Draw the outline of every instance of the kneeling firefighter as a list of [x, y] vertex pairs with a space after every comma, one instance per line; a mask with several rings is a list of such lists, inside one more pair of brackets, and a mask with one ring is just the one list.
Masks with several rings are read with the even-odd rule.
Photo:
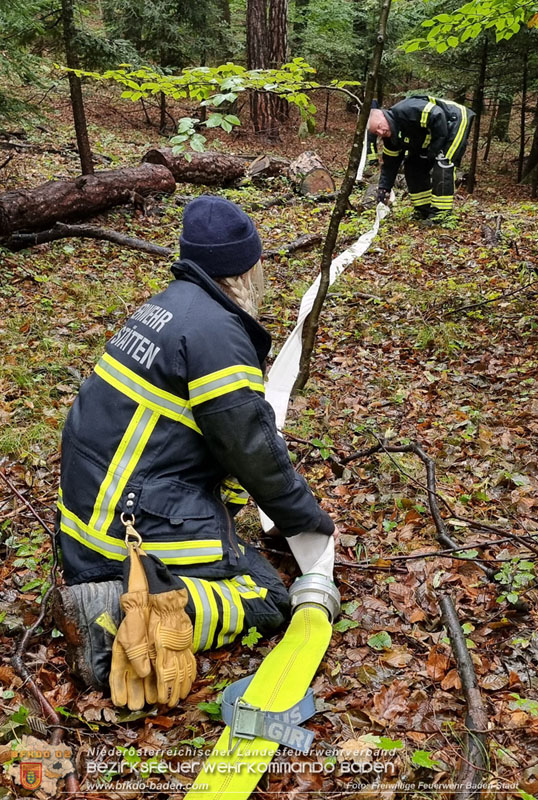
[[[156, 701], [172, 706], [189, 693], [196, 671], [193, 652], [222, 646], [253, 625], [263, 635], [278, 629], [290, 616], [290, 596], [275, 569], [254, 548], [237, 537], [233, 517], [250, 495], [286, 538], [307, 532], [331, 537], [336, 526], [318, 504], [303, 478], [294, 471], [284, 442], [277, 432], [272, 409], [264, 399], [263, 365], [270, 348], [270, 336], [254, 318], [263, 292], [260, 238], [252, 221], [237, 205], [217, 196], [200, 196], [185, 208], [179, 260], [171, 266], [174, 277], [168, 288], [142, 305], [107, 343], [106, 350], [74, 402], [67, 419], [62, 438], [61, 483], [57, 524], [66, 584], [55, 593], [55, 620], [67, 639], [70, 666], [86, 683], [103, 689], [109, 683], [114, 704], [136, 709]], [[322, 578], [301, 577], [291, 595], [291, 606], [329, 606], [328, 617], [337, 613], [337, 590], [326, 586]]]
[[387, 203], [399, 168], [403, 159], [405, 178], [417, 218], [436, 220], [441, 212], [451, 211], [453, 204], [455, 181], [455, 166], [459, 166], [465, 151], [470, 130], [475, 113], [470, 109], [455, 102], [424, 95], [410, 97], [399, 102], [388, 109], [376, 109], [371, 111], [368, 126], [369, 133], [381, 136], [384, 140], [382, 169], [378, 186], [378, 202]]

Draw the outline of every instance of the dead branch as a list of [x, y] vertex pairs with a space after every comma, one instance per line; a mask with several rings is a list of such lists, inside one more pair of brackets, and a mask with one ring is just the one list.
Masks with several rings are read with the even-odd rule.
[[[75, 237], [109, 241], [115, 244], [132, 248], [148, 254], [163, 258], [170, 258], [177, 254], [177, 250], [159, 245], [109, 229], [86, 224], [70, 225], [59, 222], [50, 229], [33, 233], [15, 233], [3, 242], [3, 246], [12, 251], [16, 251], [65, 238]], [[287, 255], [298, 250], [306, 249], [320, 243], [322, 238], [320, 234], [306, 234], [293, 241], [278, 248], [264, 251], [263, 258], [270, 259], [282, 255]]]
[[0, 165], [0, 170], [4, 168], [13, 158], [13, 153], [10, 153], [7, 157]]
[[[42, 600], [38, 617], [35, 621], [24, 633], [11, 660], [12, 666], [34, 698], [38, 702], [44, 716], [52, 725], [51, 743], [53, 747], [59, 745], [63, 739], [64, 732], [59, 715], [44, 696], [32, 677], [24, 662], [24, 658], [31, 639], [35, 632], [42, 623], [46, 614], [48, 601], [56, 586], [56, 573], [58, 565], [58, 553], [55, 534], [32, 505], [17, 488], [4, 472], [0, 470], [0, 477], [14, 494], [29, 510], [49, 536], [51, 540], [53, 559], [50, 575], [50, 585]], [[67, 794], [76, 794], [79, 790], [79, 786], [75, 771], [66, 777]]]
[[34, 233], [13, 233], [3, 246], [14, 251], [65, 238], [76, 237], [106, 240], [121, 245], [136, 249], [149, 254], [167, 258], [173, 256], [175, 251], [169, 248], [154, 244], [141, 239], [127, 236], [114, 230], [85, 224], [75, 225], [69, 225], [58, 222], [50, 229]]
[[[436, 488], [435, 461], [426, 453], [418, 443], [414, 442], [407, 445], [387, 445], [382, 441], [378, 440], [378, 445], [347, 457], [343, 462], [346, 463], [359, 455], [369, 455], [382, 450], [387, 453], [412, 453], [418, 456], [426, 468], [426, 484], [425, 488], [427, 492], [429, 508], [436, 528], [438, 541], [446, 547], [457, 552], [461, 547], [451, 536], [441, 515], [437, 500], [438, 496]], [[481, 568], [490, 580], [494, 579], [495, 572], [479, 560], [472, 560]]]
[[532, 286], [538, 283], [538, 280], [533, 280], [515, 290], [501, 294], [493, 298], [463, 306], [456, 309], [453, 309], [443, 314], [443, 318], [460, 312], [466, 310], [475, 309], [497, 301], [511, 297], [520, 293]]
[[298, 250], [303, 250], [314, 246], [320, 243], [323, 240], [321, 234], [305, 234], [290, 243], [274, 249], [263, 251], [263, 258], [273, 258], [282, 255], [287, 255]]
[[459, 800], [469, 800], [480, 797], [484, 771], [486, 770], [486, 737], [484, 733], [487, 729], [488, 717], [480, 692], [473, 664], [459, 619], [450, 595], [439, 592], [439, 603], [443, 621], [448, 631], [467, 706], [467, 711], [465, 723], [468, 732], [466, 742], [466, 759], [462, 761], [457, 779]]

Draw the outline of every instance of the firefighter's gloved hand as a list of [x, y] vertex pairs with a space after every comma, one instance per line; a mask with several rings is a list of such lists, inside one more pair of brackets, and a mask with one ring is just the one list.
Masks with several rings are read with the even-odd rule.
[[125, 614], [115, 638], [112, 649], [112, 660], [109, 680], [113, 705], [122, 706], [127, 705], [130, 710], [141, 710], [146, 702], [153, 704], [156, 700], [156, 690], [149, 653], [149, 642], [147, 632], [147, 625], [149, 614], [149, 596], [147, 590], [124, 593], [120, 599], [120, 604]]
[[390, 191], [384, 188], [378, 187], [376, 199], [378, 203], [381, 202], [388, 206], [390, 195]]
[[188, 695], [196, 675], [196, 663], [192, 650], [193, 629], [191, 621], [185, 610], [188, 599], [187, 589], [176, 589], [169, 591], [150, 595], [150, 611], [148, 627], [151, 657], [157, 682], [157, 701], [172, 707]]

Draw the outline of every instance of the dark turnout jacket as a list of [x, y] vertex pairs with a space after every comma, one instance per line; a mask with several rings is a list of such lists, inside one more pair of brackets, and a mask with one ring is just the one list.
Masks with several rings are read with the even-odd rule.
[[62, 441], [61, 487], [58, 508], [58, 522], [65, 577], [70, 584], [121, 577], [126, 550], [121, 514], [133, 515], [145, 550], [159, 557], [177, 575], [221, 578], [249, 572], [244, 546], [237, 540], [233, 520], [221, 493], [223, 481], [230, 493], [248, 491], [286, 537], [308, 530], [330, 535], [335, 527], [329, 517], [321, 510], [303, 478], [294, 471], [284, 441], [277, 433], [273, 412], [264, 398], [262, 366], [270, 347], [270, 335], [251, 317], [243, 311], [194, 263], [180, 260], [171, 268], [176, 279], [162, 292], [143, 305], [109, 341], [104, 354], [81, 389], [67, 418]]
[[379, 187], [391, 190], [400, 164], [406, 152], [410, 157], [422, 157], [431, 161], [442, 152], [452, 159], [463, 141], [470, 121], [474, 115], [473, 111], [455, 102], [424, 95], [410, 97], [399, 102], [387, 110], [382, 110], [390, 126], [392, 137], [384, 139], [383, 158]]

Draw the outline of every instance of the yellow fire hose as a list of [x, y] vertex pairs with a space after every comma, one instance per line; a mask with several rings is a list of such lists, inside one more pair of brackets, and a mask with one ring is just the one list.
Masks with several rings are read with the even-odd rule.
[[[303, 698], [330, 643], [332, 628], [325, 611], [317, 607], [301, 606], [297, 610], [282, 640], [265, 658], [244, 693], [244, 701], [265, 711], [284, 712]], [[235, 738], [230, 749], [230, 728], [226, 727], [188, 794], [186, 800], [202, 797], [206, 800], [247, 800], [279, 747], [277, 743], [258, 737], [253, 739]]]

